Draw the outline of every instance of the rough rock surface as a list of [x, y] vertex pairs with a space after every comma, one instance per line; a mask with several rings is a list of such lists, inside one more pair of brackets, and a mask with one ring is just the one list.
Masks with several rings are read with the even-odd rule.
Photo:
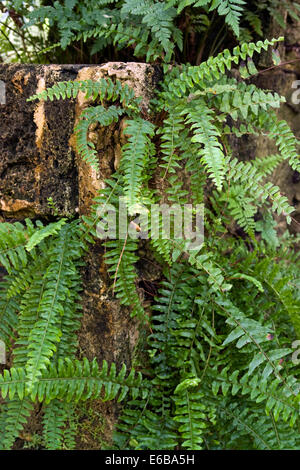
[[52, 197], [62, 215], [70, 215], [74, 213], [78, 204], [78, 188], [77, 177], [78, 171], [75, 164], [75, 154], [69, 145], [68, 140], [72, 133], [75, 112], [74, 103], [67, 101], [45, 102], [47, 103], [26, 102], [27, 98], [41, 90], [46, 86], [52, 86], [56, 81], [75, 79], [78, 73], [73, 69], [66, 70], [59, 66], [42, 66], [10, 64], [0, 64], [0, 79], [6, 84], [6, 104], [0, 106], [0, 214], [6, 218], [12, 217], [20, 219], [25, 216], [45, 216], [51, 214], [47, 202], [47, 198]]
[[79, 212], [87, 211], [90, 200], [100, 186], [103, 180], [111, 170], [118, 153], [120, 141], [117, 127], [111, 132], [99, 137], [97, 144], [101, 169], [100, 174], [96, 175], [76, 157], [73, 135], [74, 124], [80, 113], [87, 104], [80, 93], [77, 100], [58, 100], [43, 102], [26, 102], [27, 98], [59, 81], [82, 79], [95, 79], [107, 76], [117, 78], [133, 87], [137, 96], [143, 96], [142, 107], [146, 113], [150, 96], [160, 76], [159, 68], [137, 63], [108, 63], [100, 66], [67, 65], [51, 65], [47, 66], [10, 64], [0, 64], [0, 79], [6, 85], [6, 104], [0, 104], [0, 216], [7, 218], [21, 218], [25, 216], [48, 216], [51, 212], [47, 203], [47, 198], [52, 197], [58, 209], [60, 215], [73, 215]]

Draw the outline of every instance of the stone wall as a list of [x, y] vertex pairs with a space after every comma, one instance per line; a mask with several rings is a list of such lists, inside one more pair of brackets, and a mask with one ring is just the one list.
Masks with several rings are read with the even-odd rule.
[[47, 216], [51, 214], [46, 198], [52, 197], [61, 215], [73, 215], [86, 212], [91, 199], [104, 180], [112, 170], [120, 148], [120, 130], [117, 126], [104, 134], [93, 132], [98, 151], [101, 170], [99, 174], [95, 174], [75, 156], [73, 132], [74, 124], [81, 112], [88, 104], [81, 92], [76, 100], [59, 100], [43, 102], [26, 102], [27, 98], [59, 81], [82, 79], [96, 79], [108, 76], [117, 78], [133, 87], [137, 96], [143, 96], [142, 107], [146, 113], [149, 99], [160, 76], [160, 69], [146, 64], [132, 63], [108, 63], [101, 66], [67, 65], [54, 65], [44, 66], [34, 65], [0, 64], [0, 79], [6, 86], [6, 104], [0, 104], [0, 218], [21, 218], [27, 216]]
[[[149, 100], [161, 76], [160, 68], [138, 63], [108, 63], [100, 66], [68, 65], [51, 65], [47, 66], [10, 64], [0, 64], [0, 83], [4, 82], [6, 90], [6, 104], [0, 104], [0, 222], [22, 220], [26, 217], [39, 218], [46, 222], [53, 219], [53, 214], [47, 200], [51, 196], [61, 216], [77, 217], [88, 212], [90, 204], [98, 189], [102, 187], [104, 181], [114, 170], [120, 158], [120, 151], [123, 140], [122, 130], [123, 122], [112, 125], [108, 128], [95, 127], [89, 136], [94, 142], [98, 151], [100, 168], [99, 174], [95, 172], [76, 155], [73, 130], [79, 115], [88, 104], [81, 92], [76, 100], [33, 101], [28, 103], [26, 99], [59, 81], [91, 79], [95, 80], [104, 77], [115, 77], [134, 88], [137, 96], [142, 96], [142, 114], [147, 115]], [[100, 241], [91, 246], [83, 270], [83, 289], [82, 301], [84, 313], [79, 337], [80, 349], [79, 354], [91, 360], [96, 357], [100, 364], [104, 358], [109, 362], [130, 364], [139, 336], [137, 322], [131, 318], [128, 308], [120, 308], [119, 302], [113, 296], [103, 258], [103, 250]], [[118, 408], [114, 405], [96, 403], [90, 404], [104, 415], [105, 423], [105, 438], [109, 439]], [[139, 274], [141, 279], [149, 276], [146, 260]], [[87, 442], [78, 443], [79, 448], [93, 448], [93, 438]], [[35, 426], [35, 419], [33, 416], [30, 425], [32, 430]], [[160, 269], [155, 270], [154, 276], [159, 275]]]
[[[90, 132], [89, 138], [95, 143], [98, 152], [100, 169], [99, 174], [94, 171], [77, 156], [74, 141], [74, 126], [82, 110], [89, 104], [80, 93], [77, 99], [40, 102], [26, 102], [27, 98], [59, 81], [90, 79], [96, 80], [102, 77], [115, 77], [134, 88], [137, 95], [142, 97], [142, 113], [147, 116], [149, 100], [161, 77], [161, 69], [157, 66], [135, 63], [108, 63], [100, 66], [67, 65], [34, 65], [0, 64], [0, 83], [4, 82], [6, 90], [6, 103], [0, 102], [0, 221], [22, 220], [26, 217], [40, 218], [45, 221], [53, 220], [53, 213], [46, 200], [52, 197], [60, 216], [74, 217], [88, 213], [91, 202], [97, 191], [118, 165], [121, 147], [124, 140], [122, 131], [124, 120], [105, 129], [95, 126]], [[110, 283], [103, 260], [103, 249], [100, 242], [90, 248], [83, 271], [83, 304], [84, 314], [80, 334], [80, 354], [92, 359], [131, 363], [139, 333], [137, 326], [126, 308], [122, 309], [109, 288]], [[298, 137], [300, 137], [300, 106], [293, 105], [291, 98], [293, 81], [300, 79], [300, 60], [260, 75], [253, 80], [259, 87], [276, 90], [287, 98], [287, 103], [279, 110], [280, 117], [286, 119]], [[273, 182], [279, 185], [296, 209], [291, 229], [295, 232], [300, 232], [300, 175], [283, 163], [274, 176]], [[234, 152], [239, 158], [248, 158], [257, 153], [265, 154], [273, 151], [266, 140], [250, 137], [233, 142]], [[288, 61], [300, 58], [300, 28], [291, 27], [291, 33], [281, 49], [282, 59]], [[147, 282], [158, 282], [160, 275], [160, 269], [153, 260], [142, 254], [142, 260], [138, 267], [141, 287]], [[108, 436], [113, 426], [117, 409], [109, 405], [98, 405], [106, 418]], [[141, 288], [141, 296], [145, 293]]]

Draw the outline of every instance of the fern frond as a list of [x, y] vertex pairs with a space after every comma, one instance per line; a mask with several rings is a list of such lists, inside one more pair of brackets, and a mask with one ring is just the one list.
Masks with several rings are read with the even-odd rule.
[[67, 439], [66, 446], [68, 450], [72, 450], [75, 444], [72, 429], [67, 430], [68, 422], [73, 409], [73, 404], [64, 402], [54, 398], [45, 408], [43, 419], [43, 436], [46, 448], [49, 450], [62, 450], [65, 446], [65, 442]]
[[144, 24], [148, 30], [150, 30], [153, 38], [157, 43], [161, 45], [169, 60], [174, 46], [171, 40], [172, 35], [177, 29], [175, 26], [173, 21], [176, 15], [176, 10], [171, 7], [166, 9], [166, 4], [161, 2], [155, 2], [151, 0], [142, 1], [140, 0], [125, 0], [125, 1], [121, 9], [121, 19], [126, 19], [130, 14], [140, 18], [141, 24]]
[[206, 80], [218, 80], [224, 74], [226, 69], [231, 70], [233, 64], [238, 64], [240, 60], [245, 60], [249, 57], [253, 56], [254, 52], [260, 53], [262, 50], [266, 50], [278, 42], [283, 40], [283, 38], [276, 39], [260, 41], [256, 43], [244, 43], [240, 46], [234, 48], [232, 53], [227, 49], [220, 53], [215, 57], [210, 57], [209, 59], [198, 66], [183, 66], [183, 70], [179, 75], [179, 77], [170, 81], [168, 86], [171, 93], [180, 98], [195, 87], [204, 88], [204, 84]]
[[212, 261], [213, 253], [205, 253], [201, 254], [197, 253], [191, 253], [188, 260], [191, 265], [197, 267], [198, 270], [206, 273], [208, 282], [211, 286], [213, 290], [218, 291], [223, 291], [230, 290], [231, 284], [226, 284], [224, 277], [220, 268]]
[[83, 160], [90, 164], [92, 168], [94, 168], [97, 172], [99, 169], [99, 164], [97, 154], [94, 143], [88, 140], [88, 131], [89, 127], [92, 123], [99, 122], [101, 126], [108, 126], [113, 122], [117, 122], [119, 118], [124, 112], [124, 110], [113, 105], [107, 109], [100, 105], [92, 108], [88, 108], [81, 114], [80, 119], [75, 128], [77, 147], [78, 152], [82, 156]]
[[[183, 438], [182, 447], [188, 450], [203, 450], [203, 438], [207, 425], [207, 419], [209, 414], [211, 420], [213, 417], [213, 410], [208, 410], [202, 401], [203, 393], [193, 391], [193, 379], [190, 379], [189, 386], [185, 389], [179, 389], [180, 383], [175, 391], [177, 394], [174, 398], [176, 408], [174, 420], [180, 424], [178, 430], [182, 440]], [[197, 380], [194, 380], [194, 384], [197, 385]]]
[[37, 310], [38, 318], [31, 330], [29, 337], [28, 354], [28, 361], [26, 365], [26, 369], [29, 389], [31, 389], [45, 367], [50, 363], [50, 359], [56, 350], [56, 345], [60, 340], [61, 335], [60, 324], [60, 319], [64, 312], [64, 300], [69, 288], [72, 286], [73, 269], [73, 260], [81, 257], [81, 250], [76, 243], [75, 244], [68, 232], [72, 226], [63, 226], [55, 243], [53, 244], [49, 253], [50, 263], [47, 271], [44, 276], [45, 284], [44, 290]]
[[17, 325], [18, 320], [17, 316], [20, 304], [21, 299], [17, 296], [10, 296], [8, 299], [6, 294], [9, 289], [11, 285], [11, 281], [6, 278], [0, 283], [0, 338], [5, 344], [9, 344], [11, 339], [14, 335], [14, 331]]
[[28, 240], [28, 234], [26, 228], [22, 224], [17, 222], [13, 224], [5, 223], [0, 223], [0, 264], [5, 268], [8, 273], [12, 272], [12, 268], [17, 269], [26, 266], [27, 262], [27, 256], [25, 248]]
[[124, 193], [129, 211], [129, 215], [136, 213], [136, 208], [142, 203], [141, 198], [141, 184], [143, 180], [142, 175], [153, 153], [150, 143], [151, 143], [150, 139], [154, 134], [154, 125], [149, 122], [139, 118], [135, 118], [137, 119], [126, 121], [126, 127], [123, 133], [128, 136], [128, 141], [122, 148], [122, 154], [120, 166], [120, 171], [124, 173]]
[[266, 258], [258, 263], [253, 270], [256, 277], [268, 287], [277, 300], [284, 308], [289, 316], [294, 327], [298, 338], [300, 338], [300, 317], [299, 313], [300, 303], [299, 299], [295, 297], [293, 286], [293, 278], [291, 275], [285, 277], [280, 274], [280, 265], [267, 258]]
[[51, 223], [48, 225], [35, 231], [30, 237], [26, 245], [26, 250], [30, 252], [33, 248], [39, 244], [46, 238], [53, 235], [58, 233], [61, 229], [63, 225], [65, 225], [67, 219], [63, 218], [57, 222]]
[[240, 181], [243, 185], [242, 189], [238, 184], [235, 191], [241, 190], [248, 194], [254, 194], [256, 201], [261, 200], [262, 204], [269, 199], [272, 204], [272, 210], [277, 212], [278, 215], [283, 214], [286, 216], [288, 224], [290, 221], [290, 214], [295, 210], [289, 203], [287, 197], [281, 194], [280, 188], [274, 185], [270, 182], [263, 184], [260, 183], [265, 174], [256, 170], [256, 164], [252, 165], [252, 162], [240, 162], [235, 158], [231, 159], [226, 158], [226, 161], [230, 169], [230, 179], [235, 183]]
[[121, 304], [129, 306], [132, 308], [131, 315], [133, 316], [137, 315], [138, 317], [143, 318], [144, 312], [139, 296], [136, 290], [136, 272], [134, 266], [138, 259], [137, 255], [135, 253], [137, 249], [137, 243], [133, 240], [120, 239], [106, 242], [106, 247], [109, 249], [106, 254], [106, 262], [109, 266], [108, 270], [114, 278], [114, 289], [116, 293], [116, 297], [120, 299]]
[[100, 97], [102, 103], [106, 101], [114, 102], [119, 100], [123, 106], [138, 111], [138, 106], [141, 98], [136, 98], [133, 90], [127, 84], [123, 84], [118, 79], [114, 82], [109, 78], [102, 78], [96, 81], [92, 80], [70, 81], [57, 82], [56, 84], [37, 94], [30, 97], [27, 101], [40, 100], [47, 100], [76, 98], [79, 93], [85, 93], [85, 100], [95, 100]]
[[298, 141], [291, 130], [286, 121], [282, 120], [278, 122], [274, 119], [272, 123], [269, 127], [270, 133], [270, 138], [273, 138], [275, 140], [283, 159], [288, 160], [291, 167], [296, 171], [300, 171], [300, 159], [299, 152], [296, 150], [299, 145]]
[[280, 154], [276, 154], [274, 155], [270, 155], [264, 158], [258, 157], [252, 160], [251, 163], [263, 176], [266, 176], [272, 174], [274, 170], [278, 167], [282, 160], [282, 156]]
[[191, 141], [204, 146], [199, 149], [199, 155], [201, 158], [201, 162], [205, 167], [210, 176], [215, 183], [218, 190], [222, 190], [222, 184], [225, 174], [225, 161], [221, 143], [219, 141], [220, 135], [220, 131], [214, 123], [215, 117], [212, 109], [210, 109], [202, 102], [197, 101], [197, 107], [189, 112], [186, 120], [187, 124], [191, 124], [191, 128], [194, 134]]
[[33, 385], [29, 393], [28, 388], [26, 372], [23, 368], [11, 368], [10, 371], [6, 370], [0, 377], [0, 387], [2, 398], [9, 396], [10, 400], [17, 396], [21, 401], [25, 396], [29, 396], [31, 400], [45, 401], [46, 405], [56, 398], [60, 399], [63, 398], [67, 402], [83, 400], [99, 397], [104, 401], [111, 400], [117, 398], [119, 402], [123, 400], [129, 392], [134, 399], [140, 392], [144, 397], [149, 393], [148, 388], [145, 382], [142, 386], [142, 377], [140, 373], [136, 373], [133, 368], [126, 377], [126, 368], [125, 364], [117, 374], [115, 363], [109, 368], [104, 360], [101, 370], [95, 361], [90, 363], [87, 359], [80, 361], [77, 360], [73, 361], [67, 358], [64, 360], [59, 360], [57, 366], [51, 365], [47, 369], [43, 369], [42, 373]]
[[33, 410], [33, 405], [31, 401], [25, 398], [19, 399], [10, 399], [6, 406], [6, 411], [3, 424], [0, 435], [0, 450], [10, 450], [12, 446], [27, 422], [28, 418]]
[[216, 0], [213, 1], [210, 9], [212, 10], [217, 9], [219, 14], [226, 17], [225, 18], [226, 23], [230, 26], [237, 37], [239, 36], [239, 28], [240, 18], [242, 14], [244, 7], [247, 3], [243, 0]]

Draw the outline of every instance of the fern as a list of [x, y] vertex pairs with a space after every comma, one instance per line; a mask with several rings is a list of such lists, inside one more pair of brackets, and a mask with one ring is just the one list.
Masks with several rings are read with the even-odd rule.
[[135, 284], [137, 276], [134, 266], [138, 259], [135, 253], [137, 246], [133, 240], [119, 240], [106, 242], [106, 246], [109, 250], [106, 255], [106, 262], [109, 266], [108, 271], [111, 273], [114, 280], [114, 288], [117, 298], [119, 298], [121, 303], [132, 308], [131, 315], [133, 316], [137, 315], [143, 319], [144, 313]]
[[83, 160], [90, 164], [96, 171], [99, 171], [99, 164], [97, 158], [97, 152], [95, 148], [95, 144], [88, 140], [88, 131], [89, 127], [92, 122], [98, 122], [102, 125], [109, 126], [112, 122], [116, 122], [121, 114], [123, 113], [123, 110], [112, 105], [109, 109], [106, 109], [102, 106], [97, 106], [95, 107], [86, 109], [82, 114], [80, 120], [75, 129], [77, 141], [77, 148], [80, 155], [82, 156]]
[[[188, 388], [180, 393], [179, 394], [179, 386], [176, 394], [180, 396], [175, 396], [176, 414], [174, 418], [175, 421], [180, 423], [179, 430], [180, 435], [183, 440], [182, 447], [188, 450], [203, 450], [203, 436], [206, 426], [206, 422], [208, 415], [213, 421], [213, 410], [211, 409], [208, 411], [205, 405], [201, 402], [202, 394], [200, 393], [194, 392]], [[186, 379], [187, 382], [189, 380], [190, 387], [192, 387], [193, 379]], [[198, 383], [195, 379], [194, 382]]]
[[1, 430], [0, 439], [0, 450], [10, 450], [14, 443], [16, 438], [22, 430], [28, 419], [33, 409], [33, 404], [29, 400], [25, 399], [11, 399], [6, 407], [5, 422]]
[[59, 450], [65, 448], [69, 450], [74, 449], [75, 445], [74, 438], [76, 434], [76, 430], [72, 429], [72, 414], [74, 414], [74, 405], [54, 398], [46, 407], [43, 418], [43, 437], [47, 449], [52, 450]]
[[151, 152], [150, 138], [154, 133], [154, 126], [149, 122], [139, 119], [127, 121], [124, 133], [130, 136], [127, 143], [122, 147], [122, 153], [121, 166], [120, 170], [124, 172], [124, 193], [129, 210], [129, 215], [132, 210], [134, 215], [136, 209], [142, 202], [140, 198], [141, 192], [140, 181], [141, 183], [143, 174], [152, 155]]
[[55, 247], [50, 251], [49, 255], [51, 260], [45, 276], [45, 285], [43, 294], [38, 309], [38, 318], [29, 335], [29, 344], [28, 361], [26, 365], [28, 380], [28, 386], [30, 390], [40, 375], [42, 370], [50, 363], [49, 359], [53, 354], [56, 349], [56, 343], [60, 341], [61, 332], [59, 325], [59, 318], [63, 313], [63, 307], [62, 303], [68, 290], [69, 279], [72, 275], [72, 258], [80, 256], [80, 251], [72, 246], [70, 238], [65, 230], [62, 229], [60, 236]]
[[[34, 1], [29, 1], [30, 8], [26, 8], [23, 3], [9, 0], [5, 3], [10, 11], [14, 10], [27, 25], [26, 31], [22, 33], [23, 43], [20, 41], [19, 32], [15, 31], [13, 19], [9, 17], [8, 23], [3, 29], [3, 51], [15, 60], [29, 62], [28, 57], [37, 61], [47, 61], [50, 56], [58, 64], [61, 57], [65, 61], [65, 51], [68, 47], [68, 56], [74, 57], [74, 63], [96, 63], [92, 56], [99, 55], [105, 61], [112, 47], [122, 51], [130, 62], [132, 57], [145, 58], [147, 62], [158, 60], [167, 63], [175, 59], [185, 63], [198, 63], [198, 59], [202, 57], [201, 49], [205, 48], [205, 55], [211, 55], [221, 48], [224, 42], [249, 42], [266, 34], [265, 20], [268, 16], [275, 19], [284, 31], [288, 23], [281, 12], [280, 5], [292, 20], [299, 21], [299, 4], [292, 0], [281, 1], [277, 0], [252, 0], [250, 5], [243, 0], [149, 0], [145, 1], [135, 0], [123, 0], [119, 2], [90, 0], [88, 3], [80, 0], [49, 5], [40, 5]], [[193, 32], [200, 47], [200, 53], [193, 48], [194, 39], [186, 37], [185, 31]], [[206, 38], [214, 29], [218, 32], [213, 41], [206, 42]], [[48, 42], [53, 37], [46, 34], [50, 26], [55, 44]], [[186, 23], [182, 26], [183, 17]]]
[[129, 375], [125, 378], [126, 370], [125, 364], [119, 373], [117, 373], [114, 363], [110, 369], [105, 361], [101, 370], [95, 361], [90, 364], [86, 359], [81, 362], [77, 360], [73, 361], [66, 359], [64, 361], [59, 359], [57, 367], [52, 365], [48, 369], [44, 369], [43, 373], [35, 383], [32, 389], [28, 392], [26, 376], [24, 369], [20, 368], [11, 368], [10, 373], [6, 370], [3, 375], [0, 375], [0, 388], [3, 399], [8, 395], [11, 401], [16, 396], [22, 401], [24, 397], [28, 396], [32, 400], [36, 399], [49, 403], [56, 398], [64, 398], [67, 402], [74, 401], [84, 400], [101, 396], [102, 389], [104, 392], [103, 401], [111, 400], [117, 397], [118, 401], [122, 401], [130, 391], [133, 398], [141, 391], [142, 395], [147, 395], [148, 390], [146, 385], [141, 387], [142, 377], [132, 369]]
[[[75, 403], [87, 399], [116, 400], [124, 403], [114, 442], [116, 447], [130, 449], [266, 449], [299, 448], [299, 391], [297, 369], [291, 360], [292, 342], [300, 334], [299, 259], [293, 249], [299, 239], [276, 233], [274, 215], [284, 215], [289, 224], [294, 209], [278, 187], [268, 181], [268, 176], [285, 160], [296, 171], [298, 167], [298, 142], [285, 122], [277, 120], [275, 111], [284, 100], [278, 94], [246, 84], [243, 80], [256, 73], [254, 54], [275, 46], [279, 40], [237, 45], [230, 53], [227, 49], [197, 66], [183, 65], [168, 71], [151, 105], [153, 111], [162, 113], [157, 126], [144, 117], [132, 90], [112, 80], [61, 82], [31, 99], [73, 99], [83, 92], [87, 101], [76, 127], [78, 153], [95, 169], [99, 168], [97, 150], [88, 139], [89, 126], [96, 122], [105, 127], [125, 116], [125, 143], [122, 148], [120, 165], [96, 197], [90, 214], [75, 221], [63, 219], [44, 225], [40, 222], [0, 223], [1, 243], [0, 263], [6, 271], [0, 286], [0, 337], [11, 350], [12, 366], [0, 375], [0, 392], [4, 401], [0, 417], [1, 448], [12, 448], [37, 401], [43, 404], [43, 436], [46, 449], [72, 449], [75, 445]], [[140, 320], [150, 326], [141, 372], [110, 364], [77, 359], [77, 331], [80, 326], [80, 270], [84, 253], [99, 234], [104, 212], [112, 204], [116, 209], [116, 231], [122, 229], [121, 235], [108, 236], [104, 242], [107, 270], [110, 275], [112, 294]], [[130, 0], [117, 4], [101, 1], [98, 30], [91, 33], [104, 42], [130, 46], [138, 54], [148, 53], [168, 62], [182, 38], [173, 21], [186, 8], [198, 8], [208, 16], [216, 9], [236, 34], [240, 34], [241, 13], [246, 6], [242, 1], [196, 1], [144, 2]], [[152, 204], [159, 203], [205, 203], [205, 242], [199, 247], [190, 250], [189, 239], [165, 236], [162, 214], [155, 214]], [[142, 207], [154, 220], [149, 243], [161, 267], [159, 291], [146, 310], [142, 293], [138, 288], [139, 234], [142, 230], [134, 218]], [[235, 156], [230, 148], [231, 134], [237, 137], [247, 134], [267, 136], [277, 144], [277, 153], [245, 161]], [[74, 22], [79, 21], [69, 4], [54, 5], [39, 13], [75, 15]], [[121, 199], [128, 212], [122, 223], [117, 206]], [[75, 37], [72, 26], [64, 34], [65, 45]], [[227, 72], [239, 65], [239, 79], [230, 78]], [[80, 26], [76, 32], [84, 38], [90, 35]], [[248, 19], [259, 32], [259, 23], [248, 15]]]
[[[20, 297], [16, 296], [9, 297], [9, 299], [4, 295], [1, 295], [0, 300], [0, 337], [5, 344], [9, 344], [12, 337], [14, 337], [14, 330], [17, 324], [17, 314], [19, 307], [20, 301]], [[0, 284], [0, 290], [1, 294], [6, 291], [7, 291], [12, 281], [6, 278]]]
[[0, 253], [0, 262], [9, 273], [13, 268], [17, 269], [21, 266], [25, 266], [27, 262], [27, 257], [25, 249], [27, 242], [27, 238], [28, 236], [24, 227], [24, 226], [19, 223], [13, 224], [3, 223], [5, 224], [1, 224]]
[[225, 16], [225, 21], [232, 29], [237, 36], [239, 36], [239, 26], [240, 18], [242, 14], [244, 6], [247, 3], [243, 0], [217, 0], [212, 3], [211, 9], [218, 9], [218, 13]]
[[114, 101], [119, 100], [125, 106], [138, 110], [138, 106], [140, 99], [135, 98], [133, 90], [126, 84], [124, 86], [118, 79], [114, 82], [109, 78], [106, 79], [102, 78], [97, 81], [90, 80], [76, 81], [67, 81], [59, 82], [43, 91], [28, 98], [28, 101], [32, 101], [37, 99], [42, 100], [46, 100], [50, 99], [52, 101], [56, 99], [76, 98], [79, 93], [85, 93], [85, 99], [95, 100], [100, 97], [102, 102], [106, 100]]
[[187, 124], [192, 124], [190, 128], [194, 129], [194, 135], [191, 142], [196, 142], [203, 145], [203, 149], [200, 150], [199, 155], [201, 157], [201, 161], [207, 169], [215, 183], [217, 188], [221, 191], [225, 170], [225, 162], [224, 155], [222, 151], [222, 147], [219, 141], [220, 133], [217, 127], [213, 124], [214, 118], [212, 110], [205, 106], [205, 105], [198, 101], [196, 110], [191, 110], [188, 115]]

